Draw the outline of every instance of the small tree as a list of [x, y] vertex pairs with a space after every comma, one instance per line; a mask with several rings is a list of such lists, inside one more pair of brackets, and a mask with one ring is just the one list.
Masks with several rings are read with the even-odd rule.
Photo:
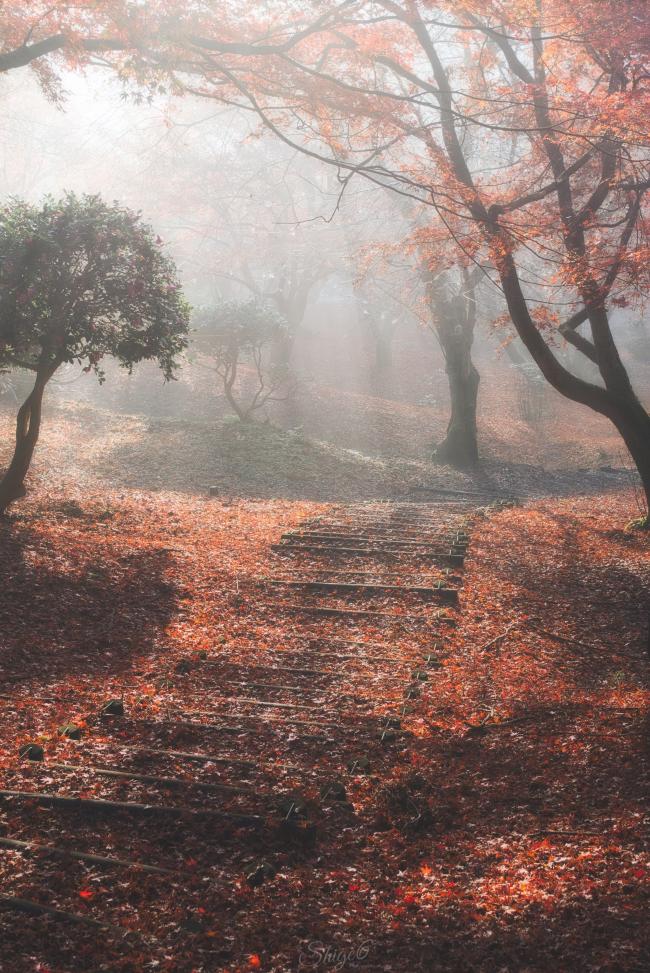
[[48, 197], [40, 207], [15, 199], [0, 208], [0, 370], [23, 368], [35, 373], [34, 386], [17, 413], [15, 453], [0, 483], [0, 513], [25, 492], [24, 482], [39, 435], [43, 395], [47, 383], [62, 364], [76, 362], [103, 381], [102, 360], [110, 355], [129, 371], [140, 360], [157, 359], [166, 380], [172, 379], [176, 356], [187, 344], [189, 309], [180, 292], [174, 264], [161, 250], [161, 241], [136, 213], [103, 202], [99, 196], [80, 196], [68, 192], [60, 201]]
[[[242, 423], [252, 420], [254, 412], [262, 408], [267, 402], [283, 400], [286, 396], [279, 394], [283, 387], [287, 389], [289, 374], [286, 365], [269, 365], [268, 360], [270, 348], [283, 340], [287, 331], [287, 321], [275, 308], [255, 300], [244, 302], [227, 302], [212, 311], [205, 311], [198, 317], [199, 329], [199, 343], [214, 359], [214, 369], [222, 382], [225, 397]], [[245, 403], [240, 390], [240, 373], [242, 366], [252, 369], [256, 389]]]

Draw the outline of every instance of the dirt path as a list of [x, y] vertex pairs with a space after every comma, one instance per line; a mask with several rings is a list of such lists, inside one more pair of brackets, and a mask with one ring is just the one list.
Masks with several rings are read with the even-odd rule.
[[[185, 887], [184, 908], [195, 916], [180, 928], [197, 933], [215, 918], [203, 907], [202, 878], [220, 872], [222, 893], [235, 881], [254, 889], [317, 853], [319, 845], [335, 843], [355, 819], [356, 792], [379, 788], [389, 766], [404, 759], [412, 736], [411, 719], [423, 694], [430, 692], [444, 658], [446, 634], [457, 625], [458, 597], [475, 500], [449, 497], [435, 504], [369, 504], [343, 508], [287, 534], [269, 555], [271, 576], [258, 583], [265, 595], [254, 610], [277, 617], [296, 616], [292, 638], [259, 646], [254, 658], [183, 660], [160, 688], [177, 691], [179, 702], [154, 713], [135, 699], [122, 708], [130, 686], [104, 712], [64, 731], [74, 739], [67, 753], [31, 761], [29, 786], [8, 779], [0, 796], [13, 824], [0, 843], [29, 861], [29, 875], [18, 874], [13, 889], [3, 888], [0, 904], [13, 911], [42, 917], [45, 929], [52, 916], [77, 927], [102, 924], [117, 938], [131, 926], [148, 929], [137, 945], [154, 958], [168, 945], [169, 930], [155, 921], [155, 902], [161, 887]], [[93, 885], [86, 890], [84, 910], [61, 908], [66, 889], [76, 889], [89, 871], [112, 886], [115, 902], [94, 903]], [[140, 902], [127, 907], [119, 891], [123, 873], [139, 871]], [[428, 823], [429, 809], [408, 798], [401, 809], [412, 829]], [[362, 822], [369, 830], [392, 826], [387, 817]], [[375, 636], [354, 637], [358, 622], [368, 623]], [[391, 637], [408, 634], [409, 652], [397, 648]], [[136, 836], [150, 853], [130, 851]], [[36, 744], [23, 759], [43, 756]], [[92, 796], [85, 796], [89, 779], [93, 781]], [[199, 950], [209, 963], [212, 950]]]
[[[562, 511], [491, 510], [479, 496], [448, 496], [429, 503], [373, 503], [303, 510], [255, 505], [217, 508], [170, 498], [152, 507], [142, 496], [107, 519], [93, 501], [57, 520], [55, 509], [39, 518], [40, 536], [9, 531], [16, 551], [17, 594], [28, 598], [27, 627], [3, 662], [17, 682], [5, 682], [0, 724], [4, 771], [0, 807], [0, 859], [3, 874], [0, 971], [26, 971], [282, 971], [332, 969], [387, 970], [521, 970], [557, 940], [566, 967], [638, 970], [638, 899], [631, 893], [643, 867], [638, 833], [640, 725], [643, 704], [633, 635], [644, 585], [645, 548], [632, 538], [624, 575], [596, 556], [598, 531]], [[632, 592], [611, 626], [629, 626], [623, 645], [598, 647], [589, 631], [573, 634], [569, 619], [579, 597], [613, 602]], [[43, 760], [18, 759], [17, 744], [43, 746]], [[137, 572], [131, 571], [129, 550], [140, 550]], [[558, 968], [551, 952], [538, 968]], [[93, 558], [103, 542], [101, 577]], [[609, 949], [613, 965], [600, 962]]]

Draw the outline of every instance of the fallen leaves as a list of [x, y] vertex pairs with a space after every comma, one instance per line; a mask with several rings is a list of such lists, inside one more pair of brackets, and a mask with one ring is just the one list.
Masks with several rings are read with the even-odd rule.
[[[8, 692], [0, 713], [0, 758], [8, 787], [112, 799], [271, 813], [270, 799], [278, 791], [306, 810], [294, 831], [257, 836], [233, 826], [63, 815], [41, 807], [1, 805], [0, 822], [7, 834], [177, 868], [178, 880], [116, 870], [100, 888], [93, 866], [1, 851], [0, 870], [10, 892], [74, 911], [74, 900], [96, 919], [107, 915], [148, 938], [147, 956], [112, 955], [113, 969], [212, 970], [295, 968], [305, 936], [334, 950], [372, 941], [366, 968], [418, 968], [434, 940], [440, 969], [534, 969], [579, 968], [588, 941], [597, 964], [632, 971], [640, 955], [642, 903], [640, 888], [647, 862], [642, 842], [642, 720], [648, 706], [639, 605], [648, 596], [648, 539], [606, 536], [613, 520], [623, 521], [627, 498], [612, 498], [596, 513], [590, 500], [566, 500], [492, 514], [474, 525], [457, 627], [431, 630], [358, 619], [298, 619], [283, 612], [281, 596], [274, 614], [259, 609], [268, 596], [253, 581], [272, 573], [269, 549], [282, 532], [327, 508], [303, 503], [242, 501], [229, 506], [171, 495], [78, 497], [83, 516], [60, 517], [31, 499], [0, 540], [11, 574], [2, 596], [4, 673]], [[38, 958], [55, 968], [70, 968], [69, 933], [57, 925]], [[91, 764], [189, 782], [187, 789], [135, 780], [113, 781], [90, 772]], [[422, 689], [388, 742], [379, 744], [379, 731], [404, 704], [403, 689], [413, 681]], [[239, 698], [317, 705], [317, 716], [241, 702]], [[104, 962], [103, 944], [90, 938], [82, 945], [85, 969]], [[46, 762], [18, 761], [18, 745], [39, 740]], [[341, 778], [345, 800], [321, 800], [323, 783]], [[363, 599], [364, 608], [393, 611], [392, 601], [379, 592]], [[254, 796], [201, 790], [201, 783], [252, 788]], [[69, 724], [85, 727], [81, 741], [61, 738], [56, 729]], [[12, 950], [19, 946], [15, 931], [3, 915], [0, 932]], [[62, 776], [49, 766], [72, 756], [78, 767]], [[182, 529], [168, 550], [167, 512]], [[112, 699], [124, 701], [124, 715], [101, 715]], [[270, 865], [253, 889], [245, 879], [263, 863]], [[109, 503], [111, 523], [96, 518]], [[40, 920], [23, 919], [35, 934]], [[554, 955], [539, 950], [552, 939]], [[442, 664], [427, 668], [427, 653]]]

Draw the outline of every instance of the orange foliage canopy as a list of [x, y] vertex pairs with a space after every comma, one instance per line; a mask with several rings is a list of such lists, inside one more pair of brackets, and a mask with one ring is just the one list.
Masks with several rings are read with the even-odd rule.
[[502, 273], [509, 265], [508, 256], [522, 248], [533, 258], [529, 300], [563, 308], [582, 309], [586, 293], [626, 303], [646, 288], [649, 248], [642, 196], [650, 182], [648, 132], [650, 128], [650, 20], [643, 0], [486, 0], [460, 3], [441, 0], [325, 0], [317, 5], [276, 0], [263, 4], [231, 0], [218, 4], [156, 0], [138, 6], [119, 0], [74, 0], [52, 6], [46, 2], [13, 2], [3, 7], [4, 53], [0, 54], [0, 70], [31, 63], [54, 93], [54, 62], [75, 66], [98, 57], [109, 58], [125, 78], [153, 85], [163, 82], [243, 106], [259, 115], [280, 137], [338, 167], [344, 179], [359, 174], [414, 198], [435, 210], [428, 241], [438, 260], [451, 252], [464, 262], [477, 261]]
[[[0, 57], [0, 70], [31, 62], [54, 93], [53, 60], [73, 65], [108, 56], [126, 79], [138, 79], [153, 87], [163, 81], [248, 108], [282, 138], [338, 167], [343, 179], [358, 174], [419, 200], [436, 211], [428, 233], [432, 260], [479, 261], [489, 273], [512, 272], [510, 255], [521, 251], [528, 261], [521, 283], [530, 303], [556, 307], [556, 319], [573, 310], [585, 321], [584, 304], [610, 295], [619, 304], [627, 304], [646, 289], [649, 249], [643, 197], [650, 180], [648, 165], [650, 20], [642, 0], [544, 0], [436, 2], [429, 0], [365, 0], [314, 4], [274, 0], [263, 5], [230, 0], [218, 5], [157, 0], [138, 6], [114, 0], [96, 3], [77, 0], [52, 6], [44, 2], [10, 3], [3, 8], [5, 52]], [[563, 332], [573, 342], [578, 328], [572, 322]]]

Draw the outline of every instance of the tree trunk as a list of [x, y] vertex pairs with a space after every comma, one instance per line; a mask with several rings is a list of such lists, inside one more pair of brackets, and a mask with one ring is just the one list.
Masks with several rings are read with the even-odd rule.
[[645, 499], [646, 528], [650, 529], [650, 464], [650, 418], [641, 405], [638, 400], [620, 408], [620, 414], [612, 420], [625, 443], [639, 474]]
[[16, 440], [14, 453], [9, 466], [0, 482], [0, 516], [13, 501], [25, 495], [26, 491], [24, 481], [29, 469], [40, 431], [43, 394], [46, 386], [55, 368], [41, 368], [37, 370], [34, 387], [18, 412], [16, 426]]
[[436, 332], [445, 357], [450, 395], [450, 416], [445, 439], [435, 450], [434, 459], [439, 462], [447, 463], [462, 469], [475, 468], [479, 462], [477, 430], [477, 404], [480, 376], [472, 361], [471, 354], [474, 334], [475, 314], [474, 300], [470, 298], [467, 282], [463, 279], [464, 286], [450, 297], [441, 289], [429, 288], [434, 317]]
[[451, 412], [445, 439], [436, 449], [435, 456], [436, 461], [450, 464], [459, 468], [475, 468], [479, 461], [476, 412], [480, 376], [471, 359], [469, 349], [457, 349], [461, 354], [447, 354], [446, 370], [449, 384]]
[[520, 337], [544, 376], [553, 387], [570, 400], [580, 403], [609, 418], [624, 440], [638, 471], [646, 501], [646, 514], [650, 508], [650, 416], [634, 392], [613, 340], [606, 310], [601, 304], [588, 309], [594, 343], [590, 357], [598, 366], [605, 387], [591, 383], [573, 374], [561, 365], [536, 327], [530, 315], [512, 256], [506, 253], [500, 268], [500, 278], [512, 321]]
[[381, 330], [381, 326], [375, 327], [368, 326], [368, 335], [370, 339], [367, 355], [369, 364], [367, 383], [371, 394], [386, 397], [391, 395], [393, 389], [392, 374], [393, 367], [392, 336], [386, 336]]
[[224, 392], [227, 400], [237, 417], [242, 423], [250, 421], [250, 411], [242, 408], [232, 392], [233, 381], [228, 381], [224, 383]]
[[289, 368], [293, 351], [296, 336], [296, 332], [289, 327], [287, 331], [278, 336], [271, 347], [271, 366], [275, 368]]

